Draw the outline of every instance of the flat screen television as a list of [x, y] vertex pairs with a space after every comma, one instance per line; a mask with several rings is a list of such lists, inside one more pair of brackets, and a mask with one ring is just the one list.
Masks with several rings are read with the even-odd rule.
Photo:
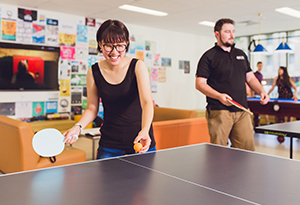
[[59, 84], [58, 75], [59, 71], [58, 65], [60, 53], [60, 48], [47, 46], [35, 45], [20, 44], [0, 42], [0, 90], [42, 90], [59, 90]]

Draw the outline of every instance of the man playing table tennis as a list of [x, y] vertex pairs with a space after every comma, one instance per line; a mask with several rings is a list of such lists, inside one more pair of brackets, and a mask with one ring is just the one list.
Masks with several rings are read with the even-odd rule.
[[196, 89], [207, 96], [206, 119], [207, 119], [211, 143], [218, 144], [226, 146], [229, 138], [231, 142], [232, 147], [255, 151], [253, 132], [253, 128], [249, 114], [231, 105], [227, 100], [228, 98], [237, 102], [248, 109], [247, 102], [247, 98], [245, 82], [249, 85], [249, 87], [261, 96], [261, 104], [266, 104], [270, 99], [255, 76], [251, 69], [245, 53], [241, 50], [234, 47], [235, 30], [234, 29], [234, 21], [230, 19], [220, 19], [215, 24], [214, 31], [217, 42], [215, 46], [204, 53], [199, 61], [196, 73]]

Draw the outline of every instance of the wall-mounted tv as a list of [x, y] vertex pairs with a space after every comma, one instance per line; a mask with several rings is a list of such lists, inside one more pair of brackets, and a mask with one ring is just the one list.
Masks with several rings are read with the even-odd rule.
[[58, 75], [58, 65], [60, 53], [60, 48], [47, 46], [33, 45], [0, 42], [0, 90], [59, 90]]

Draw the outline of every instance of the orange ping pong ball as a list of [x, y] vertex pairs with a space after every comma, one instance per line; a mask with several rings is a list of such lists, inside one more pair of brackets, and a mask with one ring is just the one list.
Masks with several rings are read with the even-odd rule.
[[135, 143], [133, 147], [136, 152], [140, 152], [140, 151], [142, 148], [143, 147], [141, 143], [136, 143], [136, 145]]

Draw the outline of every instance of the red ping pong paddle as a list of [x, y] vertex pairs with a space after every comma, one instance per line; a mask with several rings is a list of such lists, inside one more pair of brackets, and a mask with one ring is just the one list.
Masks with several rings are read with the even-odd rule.
[[231, 99], [227, 98], [225, 99], [234, 106], [246, 112], [251, 115], [253, 115], [253, 113], [241, 105], [235, 101]]

